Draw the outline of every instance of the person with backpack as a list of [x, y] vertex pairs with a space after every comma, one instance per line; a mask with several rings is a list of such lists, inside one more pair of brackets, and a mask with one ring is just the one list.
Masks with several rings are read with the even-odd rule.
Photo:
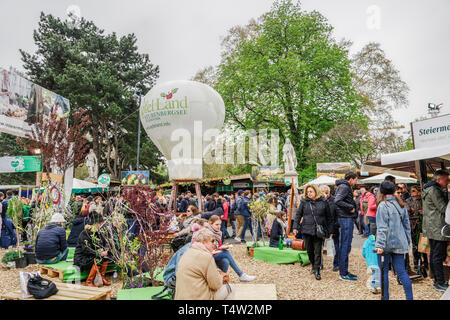
[[15, 247], [17, 244], [17, 238], [16, 233], [15, 231], [16, 227], [11, 219], [2, 211], [1, 216], [1, 229], [0, 244], [1, 248], [7, 249], [11, 246]]
[[383, 291], [385, 300], [389, 300], [389, 269], [388, 267], [390, 260], [403, 286], [405, 294], [407, 300], [413, 300], [413, 294], [411, 282], [405, 267], [405, 254], [409, 252], [411, 241], [411, 234], [409, 218], [407, 210], [401, 207], [398, 200], [402, 200], [400, 196], [395, 194], [396, 189], [394, 184], [388, 181], [384, 181], [380, 186], [377, 201], [378, 206], [376, 216], [377, 229], [375, 246], [378, 256], [378, 264], [381, 270], [381, 276], [384, 277], [384, 286]]
[[340, 227], [340, 234], [339, 271], [340, 279], [346, 281], [357, 281], [357, 277], [355, 274], [348, 272], [349, 256], [351, 249], [353, 236], [354, 220], [357, 216], [357, 207], [353, 197], [352, 187], [356, 185], [357, 181], [357, 175], [353, 172], [349, 172], [345, 174], [345, 178], [337, 180], [335, 183], [337, 187], [334, 201]]

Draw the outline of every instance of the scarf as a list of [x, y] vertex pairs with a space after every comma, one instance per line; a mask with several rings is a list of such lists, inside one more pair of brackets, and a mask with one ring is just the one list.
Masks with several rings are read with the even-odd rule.
[[192, 244], [192, 248], [193, 248], [197, 249], [202, 250], [209, 253], [210, 255], [211, 253], [208, 249], [203, 243], [199, 242], [193, 242]]
[[217, 231], [212, 228], [211, 225], [208, 225], [208, 229], [212, 232], [213, 232], [216, 242], [216, 246], [220, 246], [219, 245], [222, 239], [222, 233], [221, 231]]
[[279, 224], [281, 225], [282, 229], [283, 237], [285, 237], [286, 236], [287, 224], [282, 220], [279, 218], [276, 219]]

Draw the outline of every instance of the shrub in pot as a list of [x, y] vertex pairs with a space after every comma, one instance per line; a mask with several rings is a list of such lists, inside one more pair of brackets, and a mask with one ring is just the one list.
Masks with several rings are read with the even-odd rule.
[[10, 250], [6, 252], [2, 259], [2, 262], [8, 265], [8, 267], [14, 267], [15, 265], [15, 260], [19, 258], [19, 251], [17, 250]]

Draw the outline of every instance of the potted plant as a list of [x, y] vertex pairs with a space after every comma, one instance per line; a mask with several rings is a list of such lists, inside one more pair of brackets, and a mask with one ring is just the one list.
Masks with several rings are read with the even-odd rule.
[[15, 261], [19, 258], [19, 254], [18, 250], [10, 250], [6, 252], [2, 259], [2, 262], [6, 264], [8, 267], [12, 268], [16, 266], [16, 265]]
[[31, 244], [29, 241], [25, 242], [24, 251], [25, 249], [24, 255], [27, 261], [27, 264], [36, 264], [35, 248], [35, 244]]

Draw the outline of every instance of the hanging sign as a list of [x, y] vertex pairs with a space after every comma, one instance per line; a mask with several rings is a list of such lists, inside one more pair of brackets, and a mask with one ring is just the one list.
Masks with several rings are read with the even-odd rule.
[[29, 172], [37, 172], [42, 171], [42, 165], [41, 156], [14, 156], [10, 157], [0, 157], [0, 173]]
[[109, 174], [105, 173], [104, 173], [100, 175], [97, 180], [97, 183], [100, 187], [105, 188], [109, 186], [111, 181], [111, 178]]

